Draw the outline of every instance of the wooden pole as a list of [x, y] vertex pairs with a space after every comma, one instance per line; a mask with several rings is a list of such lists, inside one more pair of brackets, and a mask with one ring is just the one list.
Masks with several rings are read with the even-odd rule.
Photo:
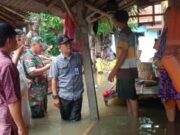
[[86, 7], [83, 4], [83, 0], [82, 0], [76, 5], [77, 7], [78, 18], [80, 23], [79, 24], [78, 31], [81, 43], [83, 58], [85, 73], [85, 78], [87, 91], [89, 104], [90, 116], [92, 120], [99, 120], [99, 115], [97, 103], [97, 99], [96, 95], [94, 79], [93, 73], [91, 60], [90, 53], [89, 45], [88, 34], [88, 25], [85, 18], [85, 15], [83, 15], [83, 9]]

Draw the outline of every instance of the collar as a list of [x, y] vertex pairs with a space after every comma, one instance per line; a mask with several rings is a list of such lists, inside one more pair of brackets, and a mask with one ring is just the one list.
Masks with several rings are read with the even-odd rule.
[[3, 52], [2, 48], [1, 50], [0, 48], [0, 56], [5, 56], [10, 58], [10, 55], [7, 53]]
[[26, 51], [35, 56], [36, 56], [36, 53], [34, 52], [30, 49]]
[[131, 29], [127, 26], [125, 27], [120, 31], [125, 31]]
[[73, 52], [70, 57], [65, 57], [63, 53], [61, 53], [60, 56], [62, 58], [65, 60], [66, 58], [66, 60], [70, 60], [73, 56]]

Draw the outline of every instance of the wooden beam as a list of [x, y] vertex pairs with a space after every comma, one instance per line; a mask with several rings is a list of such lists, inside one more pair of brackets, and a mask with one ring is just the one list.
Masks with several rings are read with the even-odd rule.
[[15, 0], [13, 4], [12, 2], [13, 7], [19, 7], [23, 2], [20, 0]]
[[77, 5], [77, 14], [79, 21], [79, 27], [77, 28], [79, 37], [80, 39], [82, 49], [83, 59], [84, 66], [85, 72], [85, 79], [87, 91], [89, 107], [90, 114], [91, 120], [99, 120], [99, 113], [98, 109], [96, 93], [95, 88], [94, 78], [93, 73], [91, 60], [90, 53], [89, 45], [88, 34], [88, 25], [85, 19], [84, 13], [83, 11], [85, 10], [85, 6], [83, 2], [83, 0], [80, 0], [78, 4]]
[[53, 14], [54, 15], [55, 15], [61, 18], [65, 18], [65, 14], [60, 7], [59, 7], [55, 5], [54, 4], [53, 8], [49, 9]]
[[122, 2], [121, 0], [119, 4], [118, 4], [120, 8], [121, 8], [129, 4], [130, 3], [134, 2], [136, 0], [122, 0]]
[[0, 3], [0, 7], [18, 16], [29, 22], [31, 21], [27, 20], [27, 18], [19, 13], [1, 4]]
[[72, 13], [65, 0], [61, 0], [65, 8], [72, 20], [75, 26], [78, 27], [78, 25], [73, 15], [72, 14]]
[[[98, 12], [95, 12], [91, 14], [85, 19], [90, 23], [92, 23], [100, 19], [106, 15], [102, 14], [101, 15], [101, 16], [91, 19], [90, 18], [96, 13]], [[129, 3], [123, 7], [121, 8], [124, 9], [125, 9], [129, 6], [134, 4], [134, 0], [132, 0], [131, 3]], [[112, 15], [107, 12], [105, 13], [109, 15], [107, 16], [111, 16]], [[120, 0], [119, 5], [121, 2]], [[100, 13], [99, 12], [99, 14], [100, 14]], [[134, 17], [134, 16], [133, 15], [133, 17]]]
[[[102, 18], [103, 17], [105, 16], [101, 15], [98, 17], [94, 18], [90, 20], [87, 21], [90, 23], [92, 23]], [[109, 14], [109, 17], [113, 15], [111, 14]]]
[[0, 11], [0, 16], [3, 16], [9, 20], [11, 20], [13, 23], [15, 21], [14, 16], [13, 18], [11, 14], [11, 16], [6, 13], [5, 13], [2, 11]]
[[86, 21], [87, 19], [89, 21], [91, 17], [95, 15], [97, 12], [94, 12], [90, 14], [86, 17]]
[[153, 11], [153, 17], [152, 15], [154, 25], [155, 23], [155, 4], [153, 2], [152, 9], [153, 7], [152, 11], [153, 9], [152, 13]]
[[69, 5], [70, 10], [71, 9], [75, 6], [76, 6], [76, 5], [78, 2], [78, 0], [73, 0]]
[[121, 5], [118, 6], [122, 9], [126, 9], [133, 5], [134, 3], [134, 1], [132, 1], [128, 3], [127, 4], [122, 6], [123, 5], [119, 6]]
[[0, 17], [6, 18], [6, 21], [7, 19], [10, 23], [15, 25], [16, 26], [19, 24], [17, 23], [22, 24], [24, 21], [20, 19], [20, 20], [14, 17], [13, 18], [11, 14], [11, 16], [6, 13], [5, 13], [2, 11], [0, 11]]
[[88, 0], [88, 2], [94, 3], [98, 1], [99, 0]]
[[100, 16], [91, 20], [88, 20], [89, 23], [92, 23], [98, 20], [104, 16], [102, 15], [100, 15]]
[[[99, 12], [94, 11], [93, 13], [89, 14], [86, 18], [86, 20], [90, 23], [91, 23], [98, 20], [104, 16], [106, 15], [100, 13], [98, 13], [102, 15], [96, 18], [91, 19], [91, 17], [95, 14]], [[131, 0], [131, 2], [126, 5], [123, 7], [122, 6], [123, 9], [127, 8], [127, 5], [129, 6], [133, 4], [134, 4], [134, 0]], [[118, 5], [121, 4], [122, 0], [116, 2], [118, 2]], [[106, 4], [103, 4], [101, 7], [101, 8], [106, 6]], [[104, 13], [109, 14], [107, 15], [112, 16], [107, 12]], [[103, 10], [102, 12], [104, 12]]]
[[104, 16], [109, 16], [109, 14], [103, 11], [92, 5], [86, 2], [85, 1], [85, 6], [94, 11], [97, 13], [98, 13]]
[[0, 20], [2, 20], [10, 24], [15, 27], [16, 26], [15, 22], [13, 22], [5, 17], [0, 15]]
[[143, 17], [156, 16], [161, 16], [165, 14], [163, 13], [159, 13], [157, 14], [149, 14], [141, 15], [137, 15], [129, 16], [130, 18]]
[[95, 2], [93, 2], [93, 5], [95, 5], [99, 7], [99, 5], [100, 5], [102, 0], [95, 0]]
[[[90, 20], [91, 17], [97, 13], [98, 12], [92, 12], [94, 13], [90, 13], [86, 18], [86, 20]], [[105, 7], [106, 5], [106, 3], [100, 6], [101, 8], [101, 9]]]
[[56, 4], [57, 0], [51, 0], [47, 5], [47, 7], [48, 9], [52, 7]]
[[4, 20], [8, 22], [11, 22], [12, 24], [12, 20], [10, 20], [7, 18], [1, 15], [0, 14], [0, 19]]
[[23, 4], [24, 5], [19, 8], [23, 9], [26, 8], [32, 1], [33, 0], [28, 0]]

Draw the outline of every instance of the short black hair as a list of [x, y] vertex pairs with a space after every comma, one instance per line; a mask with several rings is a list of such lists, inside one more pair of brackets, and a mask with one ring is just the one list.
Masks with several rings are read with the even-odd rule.
[[17, 40], [19, 40], [21, 36], [25, 34], [25, 32], [24, 32], [20, 29], [15, 29], [16, 34], [17, 32], [16, 39]]
[[26, 33], [22, 30], [20, 29], [19, 29], [15, 29], [15, 33], [16, 31], [17, 35], [21, 35]]
[[0, 47], [4, 47], [5, 43], [8, 38], [12, 38], [11, 37], [16, 35], [16, 31], [15, 33], [14, 27], [9, 24], [4, 22], [0, 22]]
[[127, 23], [129, 19], [129, 15], [127, 11], [123, 10], [117, 10], [114, 14], [114, 18], [118, 21], [123, 23]]

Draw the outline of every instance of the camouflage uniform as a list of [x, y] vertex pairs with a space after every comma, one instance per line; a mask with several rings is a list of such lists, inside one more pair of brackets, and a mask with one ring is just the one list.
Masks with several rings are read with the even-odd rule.
[[29, 103], [31, 108], [32, 116], [33, 118], [37, 118], [42, 117], [44, 116], [44, 112], [46, 112], [47, 106], [47, 91], [48, 87], [47, 76], [45, 73], [42, 75], [41, 75], [34, 77], [29, 76], [29, 73], [36, 69], [44, 67], [44, 65], [41, 58], [33, 52], [30, 50], [26, 50], [28, 51], [24, 54], [23, 61], [23, 66], [25, 70], [27, 79], [31, 80], [30, 81], [28, 88], [29, 90]]

